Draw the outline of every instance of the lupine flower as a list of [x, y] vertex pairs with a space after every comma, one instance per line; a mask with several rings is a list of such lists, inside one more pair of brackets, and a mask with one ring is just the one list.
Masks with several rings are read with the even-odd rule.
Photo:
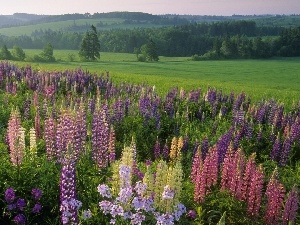
[[111, 198], [112, 196], [111, 191], [110, 193], [110, 189], [107, 185], [103, 184], [102, 185], [98, 185], [97, 190], [98, 188], [98, 191], [102, 197], [104, 197]]
[[276, 168], [273, 173], [270, 179], [265, 193], [267, 197], [267, 201], [266, 210], [264, 217], [264, 220], [266, 223], [268, 225], [278, 224], [279, 223], [282, 211], [283, 202], [284, 202], [285, 189], [283, 185], [279, 182], [277, 168]]
[[252, 175], [252, 178], [250, 183], [249, 184], [249, 191], [247, 201], [247, 213], [255, 217], [259, 215], [259, 211], [261, 203], [262, 194], [262, 190], [264, 186], [264, 175], [262, 166], [260, 165], [255, 171]]
[[46, 152], [48, 160], [51, 160], [57, 157], [56, 144], [56, 125], [54, 120], [52, 117], [48, 117], [50, 118], [45, 119], [44, 124], [44, 134], [46, 146]]
[[288, 137], [290, 136], [286, 137], [283, 143], [282, 149], [280, 157], [279, 163], [281, 166], [285, 166], [287, 164], [290, 152], [292, 147], [292, 143], [290, 137]]
[[23, 214], [19, 214], [17, 215], [13, 218], [13, 222], [17, 224], [18, 225], [22, 225], [26, 224], [26, 219], [24, 215]]
[[170, 151], [167, 143], [167, 139], [166, 141], [163, 148], [162, 153], [163, 159], [167, 160], [169, 156], [170, 153], [168, 152]]
[[160, 147], [160, 143], [158, 139], [158, 137], [155, 143], [154, 150], [154, 159], [158, 159], [160, 156], [160, 151], [161, 151]]
[[198, 176], [200, 176], [203, 166], [203, 162], [202, 160], [200, 146], [198, 146], [198, 149], [195, 154], [193, 159], [191, 173], [191, 180], [194, 184], [195, 183]]
[[42, 207], [40, 203], [35, 203], [34, 208], [33, 206], [32, 213], [34, 213], [35, 214], [40, 212], [42, 209]]
[[40, 199], [42, 195], [42, 191], [39, 189], [33, 188], [31, 192], [32, 196], [33, 196], [34, 200], [39, 200]]
[[5, 200], [7, 203], [11, 203], [14, 202], [16, 195], [15, 197], [15, 192], [13, 188], [8, 188], [5, 192]]
[[171, 160], [174, 160], [177, 156], [177, 138], [175, 137], [173, 137], [171, 143], [170, 151], [170, 155], [169, 155]]
[[281, 143], [279, 134], [278, 134], [276, 139], [273, 145], [273, 150], [272, 148], [271, 154], [270, 156], [271, 160], [278, 162], [280, 154], [281, 154]]
[[142, 223], [145, 219], [146, 218], [145, 215], [144, 215], [140, 212], [136, 212], [138, 213], [133, 213], [131, 216], [131, 224], [134, 225], [141, 225]]
[[26, 203], [25, 199], [21, 198], [17, 199], [16, 205], [19, 210], [22, 211], [23, 211], [27, 204]]
[[298, 191], [296, 185], [294, 185], [294, 186], [290, 192], [289, 192], [284, 208], [283, 217], [283, 221], [282, 225], [288, 225], [289, 223], [294, 224], [295, 224], [295, 221], [297, 214], [299, 200]]
[[189, 210], [187, 214], [187, 217], [193, 220], [197, 217], [197, 215], [195, 211], [193, 210]]
[[85, 220], [86, 220], [92, 217], [92, 214], [89, 208], [88, 210], [84, 210], [83, 212], [82, 219]]
[[167, 200], [165, 199], [169, 200], [172, 200], [174, 196], [175, 193], [174, 192], [169, 186], [170, 185], [166, 185], [164, 188], [164, 190], [162, 194], [162, 200]]
[[30, 128], [30, 153], [32, 157], [35, 157], [37, 153], [36, 148], [36, 135], [35, 130], [34, 128]]

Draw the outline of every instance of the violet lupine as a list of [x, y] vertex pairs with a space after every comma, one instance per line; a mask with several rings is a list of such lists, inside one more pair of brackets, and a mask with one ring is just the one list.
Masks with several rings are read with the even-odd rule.
[[23, 115], [25, 120], [28, 120], [30, 117], [30, 113], [31, 101], [27, 96], [27, 99], [25, 100], [23, 109], [24, 111]]
[[285, 190], [284, 186], [279, 182], [278, 177], [278, 172], [276, 167], [270, 179], [265, 193], [267, 197], [266, 209], [264, 217], [264, 220], [267, 225], [275, 225], [279, 224], [280, 221], [282, 216], [282, 207], [284, 202]]
[[219, 139], [216, 145], [216, 146], [218, 153], [218, 166], [220, 166], [223, 161], [224, 158], [229, 146], [230, 142], [232, 138], [233, 130], [233, 128], [230, 128], [227, 133], [226, 133], [221, 137]]
[[294, 225], [297, 214], [299, 199], [297, 187], [295, 184], [288, 194], [287, 199], [285, 203], [283, 214], [283, 220], [282, 225], [286, 225], [290, 224]]
[[292, 147], [292, 143], [290, 138], [291, 137], [287, 136], [284, 141], [282, 146], [282, 150], [280, 156], [279, 163], [281, 166], [285, 166], [287, 164], [289, 157], [290, 152]]
[[[61, 221], [63, 225], [74, 224], [78, 224], [79, 221], [77, 211], [78, 210], [76, 206], [71, 204], [73, 201], [77, 201], [76, 198], [76, 177], [75, 162], [72, 158], [72, 155], [68, 155], [70, 156], [65, 156], [63, 162], [62, 160], [63, 165], [61, 170], [60, 179], [60, 203]], [[67, 148], [71, 148], [70, 144]]]
[[261, 207], [262, 194], [262, 190], [264, 186], [264, 177], [263, 168], [261, 164], [254, 172], [252, 175], [252, 180], [250, 181], [247, 196], [248, 194], [247, 200], [246, 198], [247, 204], [247, 213], [251, 215], [252, 216], [256, 217], [259, 215], [260, 205]]
[[105, 110], [103, 108], [99, 108], [94, 112], [93, 116], [92, 125], [92, 157], [95, 163], [98, 167], [99, 169], [104, 168], [108, 165], [109, 157], [108, 145], [109, 143], [109, 127]]
[[277, 162], [279, 161], [279, 157], [281, 153], [281, 142], [279, 134], [278, 134], [276, 139], [273, 145], [273, 147], [270, 155], [270, 159]]
[[293, 122], [290, 128], [290, 138], [292, 142], [296, 142], [298, 140], [299, 145], [300, 143], [300, 117], [299, 117], [294, 121], [296, 122]]
[[158, 159], [160, 157], [161, 151], [160, 147], [160, 143], [158, 139], [158, 137], [155, 143], [153, 153], [154, 151], [154, 159]]

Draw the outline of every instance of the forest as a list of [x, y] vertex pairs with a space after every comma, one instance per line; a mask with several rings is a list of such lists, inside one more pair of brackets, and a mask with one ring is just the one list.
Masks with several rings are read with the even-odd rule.
[[[195, 22], [196, 17], [189, 17], [185, 18], [173, 16], [158, 17], [154, 15], [142, 13], [101, 13], [92, 15], [88, 14], [54, 16], [41, 18], [34, 21], [60, 21], [70, 19], [74, 19], [74, 23], [63, 30], [57, 31], [49, 29], [38, 29], [32, 32], [31, 35], [11, 36], [6, 36], [0, 33], [0, 46], [6, 45], [10, 49], [15, 45], [27, 49], [42, 49], [47, 43], [51, 43], [55, 49], [61, 49], [78, 50], [81, 42], [84, 36], [83, 30], [87, 31], [91, 24], [86, 23], [85, 25], [76, 24], [75, 19], [84, 18], [113, 18], [117, 16], [123, 19], [122, 25], [133, 23], [150, 23], [165, 24], [160, 27], [137, 27], [132, 29], [124, 28], [104, 30], [102, 29], [105, 24], [100, 22], [94, 25], [99, 30], [98, 35], [101, 47], [101, 51], [106, 52], [134, 53], [143, 45], [151, 40], [155, 42], [158, 51], [158, 55], [167, 56], [192, 56], [194, 60], [203, 59], [252, 58], [267, 58], [275, 56], [300, 56], [300, 27], [294, 26], [276, 26], [271, 24], [270, 26], [260, 25], [254, 20], [248, 19], [240, 20], [225, 20], [214, 22]], [[165, 25], [169, 23], [174, 25]]]

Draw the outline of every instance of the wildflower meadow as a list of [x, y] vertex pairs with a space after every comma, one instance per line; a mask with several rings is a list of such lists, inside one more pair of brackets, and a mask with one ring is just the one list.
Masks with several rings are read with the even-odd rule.
[[300, 99], [288, 108], [278, 99], [262, 99], [255, 103], [247, 93], [224, 92], [213, 87], [186, 90], [182, 87], [174, 87], [164, 94], [158, 94], [157, 88], [144, 83], [136, 84], [126, 82], [115, 84], [108, 73], [96, 74], [82, 69], [58, 71], [40, 71], [28, 66], [20, 68], [11, 63], [2, 61], [0, 65], [0, 225], [47, 224], [51, 225], [102, 224], [132, 225], [145, 224], [150, 225], [195, 224], [199, 225], [220, 224], [251, 224], [282, 225], [299, 224], [300, 146]]

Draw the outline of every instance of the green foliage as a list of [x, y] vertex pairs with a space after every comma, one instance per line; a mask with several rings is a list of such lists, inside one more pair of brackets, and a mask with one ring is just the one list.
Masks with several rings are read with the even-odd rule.
[[89, 31], [88, 30], [82, 40], [79, 53], [80, 58], [85, 61], [88, 60], [93, 60], [93, 61], [100, 58], [100, 43], [98, 37], [97, 31], [95, 26], [92, 25]]
[[12, 59], [12, 55], [10, 51], [8, 49], [6, 45], [3, 45], [0, 51], [0, 60], [10, 60]]
[[158, 51], [156, 45], [156, 43], [151, 39], [148, 43], [141, 46], [141, 52], [148, 62], [149, 61], [157, 61], [159, 60]]
[[14, 45], [13, 48], [12, 55], [14, 60], [20, 61], [24, 61], [26, 56], [26, 55], [22, 48], [16, 45]]
[[49, 43], [45, 45], [42, 52], [38, 55], [34, 55], [32, 59], [33, 61], [38, 62], [55, 62], [55, 58], [53, 54], [53, 47], [51, 43]]

